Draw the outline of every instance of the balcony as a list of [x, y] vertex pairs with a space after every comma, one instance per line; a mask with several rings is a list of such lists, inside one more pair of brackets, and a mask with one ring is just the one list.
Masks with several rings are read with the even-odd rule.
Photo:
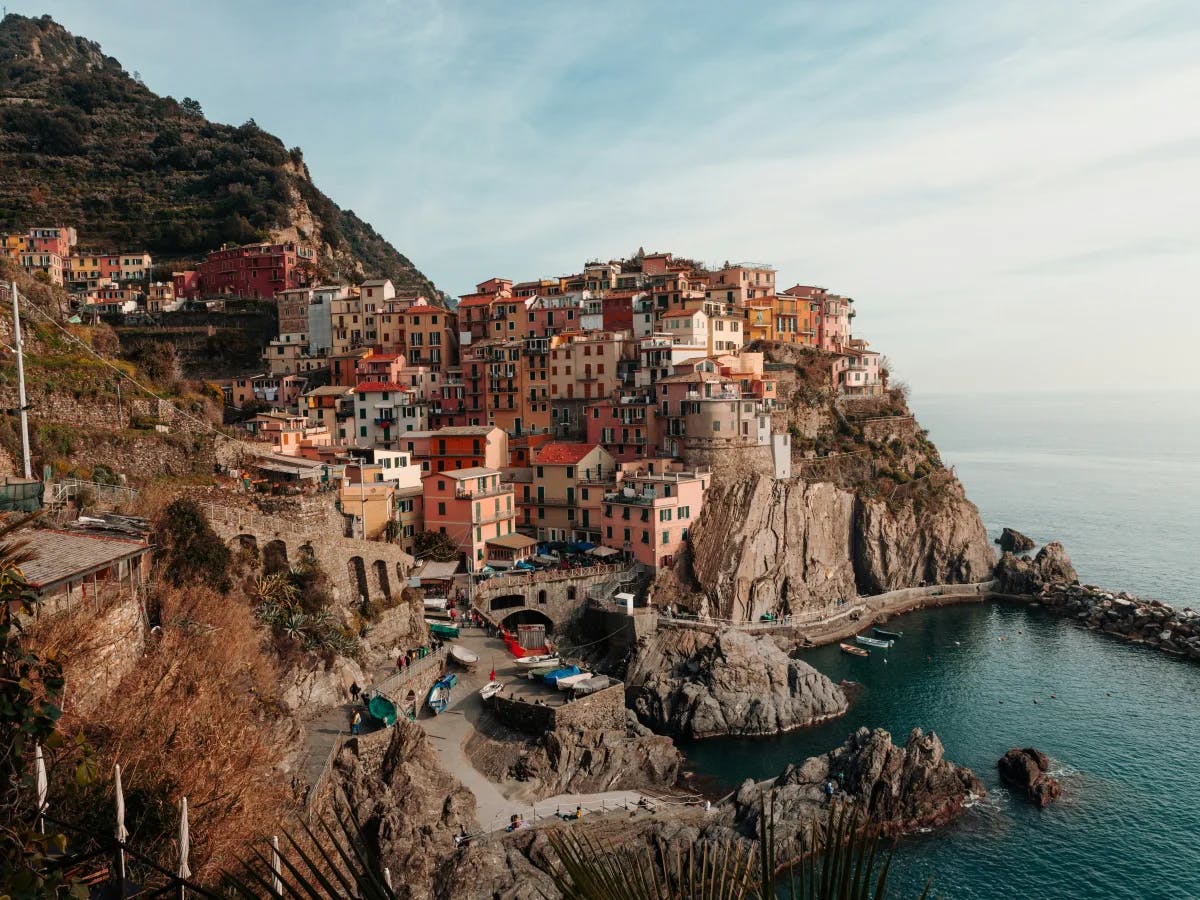
[[481, 490], [471, 490], [461, 487], [456, 488], [454, 496], [458, 499], [481, 499], [494, 497], [506, 494], [513, 494], [513, 489], [511, 484], [501, 483], [498, 487]]
[[655, 500], [661, 499], [671, 501], [677, 498], [661, 498], [652, 492], [635, 492], [631, 495], [626, 495], [623, 491], [605, 492], [604, 497], [604, 503], [623, 505], [652, 506]]
[[575, 508], [579, 505], [577, 501], [569, 501], [565, 498], [547, 497], [538, 498], [534, 497], [527, 501], [522, 501], [524, 505], [531, 506], [540, 506], [562, 508]]
[[499, 512], [488, 512], [478, 516], [472, 513], [472, 525], [484, 525], [515, 518], [515, 511], [509, 510], [503, 510]]
[[391, 417], [378, 417], [373, 420], [375, 426], [385, 428], [385, 429], [393, 427], [395, 424], [395, 419]]

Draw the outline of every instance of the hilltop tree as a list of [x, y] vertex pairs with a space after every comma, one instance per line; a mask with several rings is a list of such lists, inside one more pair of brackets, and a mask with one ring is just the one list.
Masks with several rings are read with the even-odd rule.
[[232, 555], [229, 549], [211, 527], [203, 511], [196, 502], [188, 498], [179, 498], [166, 507], [157, 525], [155, 539], [156, 544], [163, 548], [160, 559], [166, 579], [176, 587], [187, 583], [208, 584], [223, 592], [228, 591], [231, 583], [229, 573]]
[[187, 115], [198, 118], [202, 118], [204, 114], [200, 102], [190, 97], [184, 97], [179, 104], [181, 111]]

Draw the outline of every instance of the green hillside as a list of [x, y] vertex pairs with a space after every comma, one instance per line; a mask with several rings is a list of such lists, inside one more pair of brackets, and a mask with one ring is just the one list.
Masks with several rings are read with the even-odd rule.
[[290, 149], [251, 121], [236, 127], [207, 121], [196, 102], [157, 96], [93, 42], [74, 36], [47, 16], [39, 19], [9, 14], [0, 25], [0, 231], [55, 224], [75, 224], [82, 244], [92, 248], [147, 249], [163, 262], [195, 258], [225, 242], [241, 243], [273, 238], [299, 238], [320, 246], [323, 269], [352, 278], [390, 277], [400, 290], [434, 291], [433, 285], [411, 262], [351, 211], [342, 210], [313, 185], [299, 148]]

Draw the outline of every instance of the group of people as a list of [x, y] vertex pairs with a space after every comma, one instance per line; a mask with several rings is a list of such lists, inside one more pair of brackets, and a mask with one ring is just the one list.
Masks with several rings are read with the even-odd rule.
[[431, 644], [428, 646], [422, 646], [400, 653], [397, 658], [396, 665], [397, 670], [402, 672], [415, 662], [428, 656], [433, 653], [437, 652], [443, 646], [443, 642], [436, 638], [431, 638]]

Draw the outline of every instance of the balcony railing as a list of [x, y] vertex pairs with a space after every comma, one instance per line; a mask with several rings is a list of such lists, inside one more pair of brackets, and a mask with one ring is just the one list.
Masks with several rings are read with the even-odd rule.
[[498, 512], [489, 512], [477, 516], [472, 512], [472, 525], [482, 525], [494, 523], [502, 520], [515, 518], [515, 511], [510, 510], [502, 511]]
[[505, 494], [513, 493], [512, 484], [502, 483], [498, 487], [479, 490], [471, 490], [460, 487], [455, 489], [455, 497], [458, 499], [480, 499], [489, 498]]

